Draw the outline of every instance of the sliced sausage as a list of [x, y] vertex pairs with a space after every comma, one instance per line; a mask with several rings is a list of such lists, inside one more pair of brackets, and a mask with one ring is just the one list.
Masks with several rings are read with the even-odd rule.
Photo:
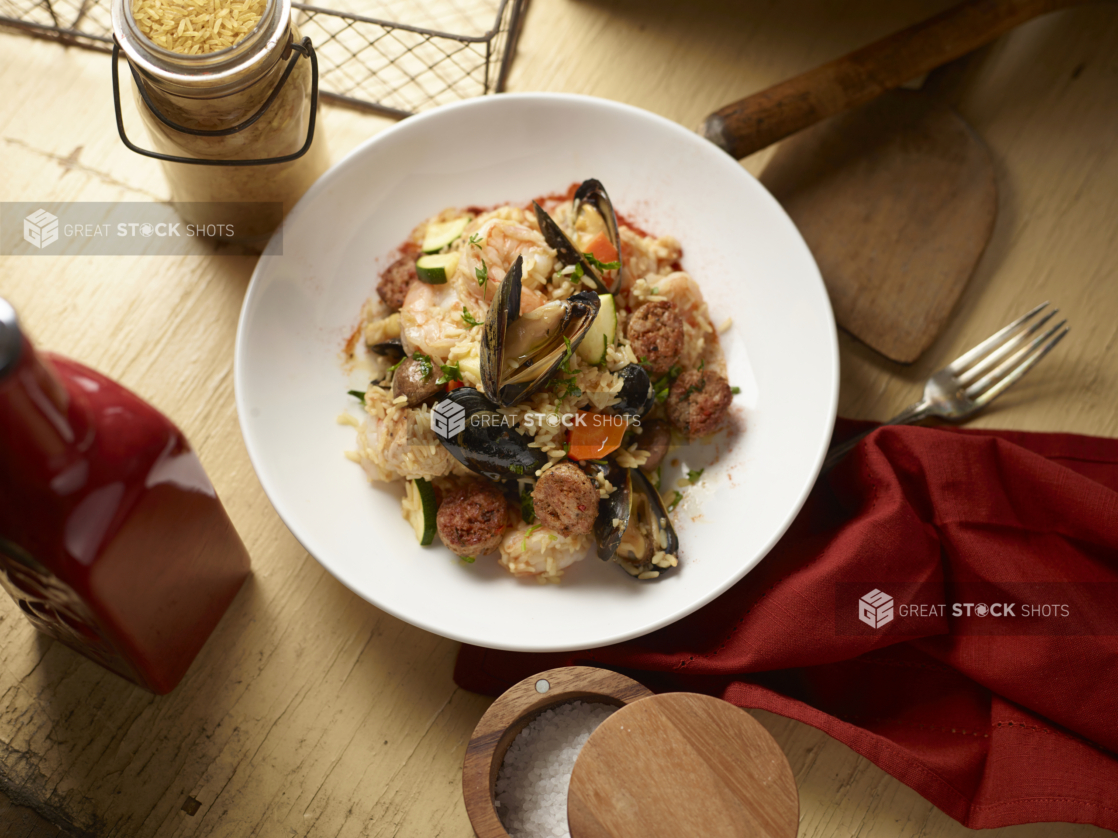
[[402, 307], [408, 289], [413, 281], [418, 281], [415, 263], [415, 255], [408, 253], [397, 260], [382, 272], [377, 287], [377, 293], [390, 310], [397, 311]]
[[663, 376], [679, 357], [684, 345], [684, 333], [683, 322], [673, 302], [665, 300], [646, 303], [631, 315], [627, 329], [627, 337], [636, 356], [653, 376]]
[[722, 424], [732, 399], [731, 389], [725, 378], [717, 373], [706, 369], [683, 372], [674, 383], [667, 398], [666, 409], [671, 423], [689, 438], [705, 436], [717, 430]]
[[542, 525], [565, 536], [591, 533], [598, 512], [599, 492], [595, 482], [577, 466], [568, 461], [552, 467], [539, 478], [533, 492], [533, 503], [536, 516]]
[[500, 542], [507, 525], [507, 505], [503, 494], [496, 484], [486, 481], [477, 480], [450, 492], [444, 498], [439, 507], [436, 520], [438, 533], [442, 541], [451, 551], [460, 556], [478, 556], [494, 550]]
[[407, 407], [416, 407], [442, 390], [444, 386], [436, 383], [439, 377], [438, 370], [430, 360], [425, 365], [411, 356], [402, 360], [393, 375], [392, 390], [393, 399], [402, 395], [407, 397]]
[[670, 428], [667, 422], [661, 419], [654, 419], [642, 422], [642, 430], [637, 440], [638, 448], [649, 452], [649, 457], [641, 468], [647, 472], [653, 472], [659, 466], [668, 450], [671, 440]]

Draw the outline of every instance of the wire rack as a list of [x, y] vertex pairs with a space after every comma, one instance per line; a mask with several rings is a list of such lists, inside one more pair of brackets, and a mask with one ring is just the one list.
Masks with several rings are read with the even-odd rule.
[[[293, 13], [302, 35], [311, 37], [319, 58], [322, 90], [325, 98], [400, 118], [448, 102], [503, 90], [517, 39], [525, 0], [334, 0], [332, 9], [294, 2]], [[0, 0], [0, 24], [16, 27], [66, 43], [109, 52], [113, 42], [109, 0]]]

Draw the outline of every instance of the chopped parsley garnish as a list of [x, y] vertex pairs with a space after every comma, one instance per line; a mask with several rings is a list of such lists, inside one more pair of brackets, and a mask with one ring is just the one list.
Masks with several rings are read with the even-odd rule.
[[688, 470], [687, 475], [687, 480], [692, 484], [696, 484], [701, 477], [705, 469], [699, 469], [697, 470]]
[[476, 560], [474, 556], [462, 556], [461, 561], [468, 564], [472, 564]]
[[681, 367], [677, 364], [673, 364], [665, 375], [653, 383], [653, 387], [656, 399], [658, 403], [663, 403], [668, 397], [672, 383], [682, 372]]
[[600, 270], [618, 270], [621, 266], [620, 261], [602, 262], [595, 257], [592, 253], [582, 253], [583, 257], [594, 267]]
[[465, 306], [463, 306], [462, 313], [462, 320], [469, 326], [479, 326], [483, 324], [473, 317]]
[[733, 386], [729, 389], [733, 395], [737, 395], [741, 393], [741, 388], [738, 386]]
[[484, 289], [488, 280], [488, 269], [484, 260], [481, 260], [481, 266], [475, 269], [475, 275], [479, 286], [482, 287], [484, 294]]
[[673, 512], [683, 498], [682, 493], [677, 490], [674, 493], [673, 500], [668, 504], [667, 508], [669, 512]]
[[446, 384], [452, 381], [462, 381], [458, 360], [452, 364], [439, 364], [443, 374], [437, 379], [436, 384], [441, 385]]
[[706, 379], [702, 379], [699, 384], [689, 386], [680, 400], [688, 400], [693, 393], [703, 392], [705, 388]]
[[570, 363], [574, 350], [570, 339], [564, 334], [563, 338], [566, 347], [563, 358], [556, 369], [570, 377], [558, 376], [552, 380], [551, 385], [553, 391], [561, 399], [571, 396], [578, 397], [582, 395], [581, 389], [575, 384], [577, 371], [570, 368]]
[[700, 359], [700, 361], [697, 367], [697, 370], [702, 370], [705, 366], [705, 359]]
[[365, 391], [351, 390], [347, 394], [357, 398], [364, 406], [365, 402]]
[[568, 279], [573, 283], [579, 283], [585, 274], [584, 268], [583, 268], [581, 263], [576, 263], [572, 272], [569, 274]]
[[389, 373], [396, 371], [406, 358], [405, 356], [399, 359], [395, 364], [388, 368]]
[[417, 352], [412, 356], [412, 360], [418, 364], [421, 372], [421, 378], [424, 380], [429, 377], [433, 370], [433, 365], [430, 356]]
[[535, 520], [534, 505], [532, 493], [523, 488], [520, 493], [520, 506], [521, 516], [524, 523], [530, 524]]
[[480, 249], [483, 247], [484, 241], [476, 232], [468, 239], [468, 243]]

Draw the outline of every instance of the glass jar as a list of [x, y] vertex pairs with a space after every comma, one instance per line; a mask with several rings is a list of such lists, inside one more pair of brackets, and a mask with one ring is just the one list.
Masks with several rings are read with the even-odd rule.
[[[239, 42], [212, 54], [188, 55], [162, 48], [143, 34], [133, 14], [132, 0], [113, 0], [112, 16], [117, 48], [114, 52], [114, 77], [117, 72], [117, 50], [124, 52], [131, 70], [135, 100], [154, 146], [154, 155], [133, 145], [126, 136], [119, 110], [119, 85], [115, 85], [120, 136], [131, 149], [160, 158], [180, 212], [188, 223], [201, 227], [203, 234], [239, 241], [261, 240], [271, 234], [283, 216], [328, 166], [325, 142], [317, 130], [303, 155], [281, 162], [230, 165], [237, 160], [265, 161], [296, 155], [311, 138], [317, 69], [309, 39], [301, 41], [291, 15], [291, 0], [270, 0], [255, 28]], [[202, 161], [198, 163], [174, 162], [166, 157]]]

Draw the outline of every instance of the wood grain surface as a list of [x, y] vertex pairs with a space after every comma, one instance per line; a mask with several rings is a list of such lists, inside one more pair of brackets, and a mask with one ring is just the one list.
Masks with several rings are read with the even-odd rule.
[[[0, 600], [0, 785], [76, 835], [119, 838], [467, 837], [472, 833], [460, 795], [466, 742], [491, 700], [456, 689], [450, 676], [458, 645], [406, 625], [352, 595], [309, 556], [280, 522], [255, 479], [233, 409], [232, 360], [237, 317], [254, 259], [220, 248], [211, 254], [177, 257], [19, 257], [0, 260], [0, 294], [10, 299], [41, 346], [71, 355], [122, 381], [174, 418], [194, 443], [252, 556], [255, 572], [178, 691], [156, 700], [37, 635], [12, 602]], [[947, 328], [918, 363], [902, 368], [842, 335], [840, 412], [851, 417], [885, 419], [913, 400], [927, 374], [1036, 303], [1051, 297], [1068, 315], [1074, 331], [1047, 360], [971, 426], [1118, 434], [1118, 11], [1102, 2], [1038, 18], [996, 41], [963, 92], [958, 109], [992, 149], [999, 183], [998, 220], [990, 242]], [[942, 0], [694, 0], [531, 0], [509, 88], [589, 93], [629, 102], [692, 127], [719, 106], [821, 64], [948, 7]], [[169, 194], [157, 163], [128, 153], [114, 131], [106, 56], [0, 32], [0, 200], [165, 200]], [[807, 726], [765, 713], [755, 713], [788, 755], [800, 790], [802, 838], [953, 838], [971, 833], [849, 749]], [[391, 122], [329, 107], [322, 121], [335, 159]], [[1081, 838], [1111, 834], [1088, 826], [1039, 824], [989, 831], [990, 838]], [[767, 151], [744, 162], [757, 175], [769, 157]]]
[[539, 715], [548, 709], [564, 703], [578, 701], [602, 703], [620, 707], [652, 696], [651, 691], [628, 677], [611, 671], [589, 667], [565, 667], [539, 673], [509, 688], [488, 708], [475, 729], [468, 745], [463, 767], [463, 800], [474, 831], [478, 838], [509, 838], [494, 805], [497, 778], [506, 753], [519, 733]]
[[790, 765], [773, 737], [748, 713], [715, 697], [688, 693], [673, 693], [640, 700], [614, 713], [595, 729], [579, 754], [573, 770], [568, 797], [568, 816], [571, 838], [675, 838], [700, 835], [706, 838], [795, 838], [798, 825], [798, 798]]
[[921, 356], [943, 328], [971, 276], [993, 230], [997, 203], [996, 177], [990, 154], [981, 139], [950, 107], [921, 90], [894, 90], [859, 108], [843, 113], [785, 140], [762, 172], [761, 180], [792, 217], [816, 258], [830, 297], [837, 324], [894, 362], [911, 363]]

